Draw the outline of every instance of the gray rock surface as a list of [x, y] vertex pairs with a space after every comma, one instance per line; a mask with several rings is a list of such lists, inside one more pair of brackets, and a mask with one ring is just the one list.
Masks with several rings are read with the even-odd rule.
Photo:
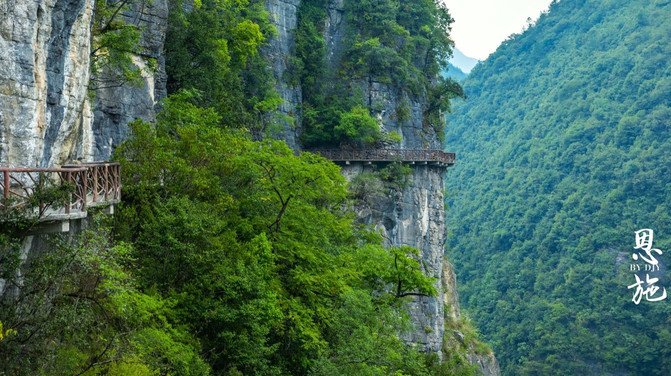
[[167, 0], [138, 0], [134, 5], [134, 10], [124, 15], [125, 20], [144, 28], [142, 43], [143, 55], [134, 59], [139, 66], [143, 66], [145, 57], [157, 58], [159, 68], [157, 74], [145, 76], [146, 85], [139, 87], [119, 87], [98, 90], [96, 103], [92, 106], [89, 100], [91, 22], [94, 0], [0, 0], [0, 165], [18, 167], [55, 167], [73, 159], [104, 160], [108, 158], [112, 148], [127, 135], [127, 123], [137, 118], [153, 121], [155, 101], [165, 96], [165, 77], [162, 53], [166, 30], [168, 9]]
[[459, 321], [461, 318], [460, 303], [459, 305], [456, 276], [452, 264], [444, 258], [443, 265], [443, 274], [441, 279], [443, 290], [443, 299], [446, 309], [445, 315], [454, 321]]
[[296, 122], [282, 121], [283, 132], [280, 137], [294, 150], [300, 150], [300, 145], [298, 141], [300, 118], [300, 106], [302, 102], [302, 90], [300, 85], [293, 86], [287, 83], [286, 73], [288, 65], [288, 60], [291, 55], [294, 44], [294, 38], [292, 31], [297, 25], [298, 6], [301, 0], [266, 0], [266, 9], [270, 14], [271, 22], [277, 30], [278, 34], [269, 41], [269, 45], [265, 47], [263, 52], [270, 62], [276, 83], [276, 90], [284, 102], [280, 106], [278, 112], [296, 120]]
[[[115, 147], [127, 137], [129, 129], [128, 124], [137, 119], [153, 122], [155, 118], [157, 102], [166, 97], [166, 78], [163, 51], [166, 34], [168, 18], [168, 0], [140, 0], [133, 4], [133, 10], [122, 16], [126, 23], [136, 25], [143, 30], [141, 42], [141, 53], [134, 58], [134, 63], [138, 69], [145, 70], [149, 59], [154, 59], [157, 64], [157, 70], [153, 73], [143, 72], [143, 84], [138, 86], [120, 85], [116, 82], [106, 83], [104, 88], [96, 90], [94, 104], [94, 118], [92, 126], [93, 142], [95, 146], [89, 158], [95, 160], [108, 160]], [[110, 76], [103, 71], [103, 79]]]
[[477, 365], [479, 369], [483, 376], [499, 376], [501, 375], [498, 361], [495, 357], [493, 353], [483, 355], [477, 354], [468, 354], [467, 357], [469, 364], [473, 365]]
[[89, 74], [90, 27], [93, 0], [0, 0], [0, 141], [0, 165], [11, 166], [49, 166], [58, 165], [76, 156], [77, 149], [85, 150], [91, 147], [81, 136], [90, 128], [91, 115], [87, 101]]
[[[382, 195], [371, 200], [360, 200], [355, 207], [357, 215], [364, 223], [375, 226], [383, 234], [388, 246], [409, 246], [419, 249], [426, 274], [435, 278], [438, 297], [417, 297], [409, 305], [409, 311], [417, 330], [407, 335], [406, 340], [417, 345], [422, 351], [438, 353], [440, 357], [444, 334], [443, 273], [443, 254], [445, 239], [445, 216], [443, 200], [443, 181], [444, 169], [426, 165], [417, 165], [413, 168], [410, 186], [394, 193], [392, 197]], [[342, 168], [343, 174], [350, 180], [360, 173], [371, 171], [372, 167], [361, 163], [353, 163]]]
[[[417, 166], [413, 169], [411, 186], [391, 197], [379, 197], [373, 202], [358, 205], [356, 209], [361, 221], [375, 226], [383, 232], [389, 246], [409, 246], [419, 249], [427, 273], [436, 278], [436, 287], [439, 292], [438, 298], [419, 297], [410, 304], [410, 311], [417, 330], [409, 334], [406, 339], [425, 351], [440, 354], [443, 341], [444, 325], [443, 282], [443, 254], [445, 238], [443, 195], [444, 169], [428, 166]], [[423, 114], [424, 98], [411, 98], [401, 90], [390, 85], [368, 79], [359, 82], [366, 101], [384, 132], [396, 131], [402, 138], [402, 142], [394, 147], [410, 149], [441, 149], [442, 145], [434, 131], [423, 126]], [[293, 149], [299, 149], [298, 137], [300, 133], [301, 115], [299, 110], [302, 100], [300, 86], [292, 87], [285, 82], [285, 74], [294, 43], [294, 39], [291, 30], [297, 26], [297, 11], [301, 0], [267, 0], [265, 4], [278, 33], [264, 52], [271, 62], [274, 75], [279, 83], [277, 89], [285, 102], [279, 111], [295, 118], [298, 128], [286, 123], [283, 138]], [[324, 38], [327, 48], [326, 62], [328, 71], [332, 71], [342, 54], [345, 34], [344, 0], [330, 0], [325, 8], [327, 13]], [[342, 172], [350, 179], [372, 167], [357, 162], [343, 168]], [[397, 108], [404, 105], [410, 115], [399, 122], [397, 115]]]

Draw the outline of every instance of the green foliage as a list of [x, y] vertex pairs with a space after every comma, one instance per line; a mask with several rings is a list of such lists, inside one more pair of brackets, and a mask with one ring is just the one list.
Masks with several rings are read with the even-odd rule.
[[[73, 184], [63, 181], [49, 173], [39, 172], [35, 177], [34, 173], [30, 179], [34, 179], [34, 183], [29, 190], [30, 194], [25, 197], [12, 196], [8, 199], [1, 198], [0, 213], [2, 220], [0, 224], [0, 244], [7, 246], [25, 234], [43, 218], [49, 210], [64, 208], [70, 201], [75, 189]], [[5, 255], [14, 253], [6, 250]], [[5, 260], [2, 254], [0, 260]]]
[[144, 66], [140, 69], [133, 60], [134, 57], [140, 58], [142, 54], [140, 43], [142, 31], [138, 26], [124, 20], [123, 15], [130, 10], [137, 0], [96, 0], [94, 6], [94, 14], [91, 31], [91, 40], [90, 67], [91, 71], [90, 90], [94, 90], [112, 86], [118, 86], [127, 84], [135, 86], [145, 84], [142, 76], [143, 70], [151, 75], [156, 69], [155, 59], [144, 58]]
[[381, 140], [383, 143], [388, 144], [400, 143], [402, 140], [402, 136], [395, 131], [391, 131], [386, 133], [382, 135]]
[[387, 164], [385, 167], [378, 169], [375, 166], [372, 171], [368, 171], [357, 174], [352, 180], [350, 187], [351, 197], [356, 200], [360, 200], [364, 202], [372, 202], [384, 196], [391, 196], [396, 192], [401, 191], [409, 186], [410, 182], [410, 176], [413, 168], [398, 161]]
[[251, 131], [257, 139], [274, 133], [280, 121], [271, 114], [283, 102], [273, 88], [274, 81], [266, 60], [257, 50], [276, 33], [264, 8], [264, 2], [259, 0], [244, 1], [202, 0], [192, 10], [185, 11], [181, 0], [172, 0], [166, 40], [166, 71], [168, 75], [167, 89], [170, 95], [183, 90], [196, 90], [201, 94], [192, 101], [202, 107], [210, 107], [220, 113], [222, 125]]
[[[219, 118], [216, 112], [191, 105], [187, 92], [167, 99], [155, 128], [140, 121], [132, 125], [132, 137], [117, 148], [117, 156], [124, 167], [124, 204], [116, 217], [118, 235], [133, 244], [133, 253], [141, 287], [174, 303], [170, 317], [172, 325], [196, 334], [202, 346], [202, 353], [216, 374], [330, 374], [339, 370], [377, 369], [378, 360], [385, 363], [387, 372], [414, 369], [424, 373], [429, 363], [417, 361], [423, 356], [402, 344], [397, 329], [409, 323], [401, 314], [404, 310], [405, 296], [435, 294], [432, 279], [424, 275], [415, 249], [383, 249], [379, 235], [354, 226], [352, 215], [347, 212], [347, 185], [337, 166], [314, 154], [304, 153], [297, 156], [284, 143], [272, 140], [256, 142], [218, 126]], [[347, 342], [340, 328], [356, 327], [359, 332]], [[351, 368], [350, 359], [363, 359], [374, 357]]]
[[[451, 224], [450, 254], [461, 283], [460, 299], [496, 353], [505, 375], [571, 375], [591, 373], [645, 375], [668, 374], [670, 301], [632, 303], [634, 276], [629, 270], [636, 229], [655, 229], [654, 247], [664, 251], [659, 264], [668, 265], [671, 246], [671, 222], [667, 213], [671, 191], [667, 169], [671, 163], [669, 123], [671, 88], [669, 81], [671, 42], [669, 36], [671, 4], [665, 2], [567, 1], [554, 2], [549, 11], [522, 35], [511, 36], [488, 60], [478, 65], [463, 83], [469, 99], [457, 107], [457, 115], [448, 122], [447, 144], [461, 156], [446, 184], [450, 190], [460, 192], [450, 199], [447, 223]], [[669, 268], [657, 274], [659, 287], [669, 288]]]
[[[324, 0], [310, 0], [300, 2], [298, 26], [295, 32], [295, 57], [291, 61], [288, 81], [292, 84], [300, 83], [303, 93], [303, 129], [301, 140], [305, 146], [330, 145], [351, 141], [351, 136], [343, 130], [343, 118], [351, 117], [351, 113], [364, 103], [357, 92], [365, 85], [369, 86], [374, 82], [387, 84], [402, 97], [405, 92], [413, 99], [427, 98], [424, 114], [425, 127], [433, 127], [437, 134], [442, 134], [443, 123], [441, 114], [449, 109], [449, 99], [462, 95], [459, 85], [448, 79], [439, 78], [439, 73], [451, 54], [452, 43], [447, 32], [452, 21], [445, 7], [434, 1], [420, 1], [402, 2], [394, 0], [374, 1], [346, 1], [344, 9], [346, 32], [342, 47], [329, 52], [334, 55], [326, 59], [327, 48], [323, 36], [326, 17]], [[399, 106], [396, 115], [400, 122], [406, 120], [410, 115], [406, 101]], [[367, 103], [368, 111], [375, 111], [373, 103]], [[362, 135], [370, 145], [372, 140]]]
[[91, 221], [89, 230], [69, 241], [59, 236], [51, 236], [48, 251], [31, 257], [28, 263], [22, 263], [18, 272], [5, 279], [8, 287], [0, 300], [0, 318], [13, 331], [0, 342], [0, 374], [15, 375], [56, 374], [133, 374], [166, 374], [209, 375], [208, 366], [200, 359], [198, 343], [186, 332], [170, 325], [165, 316], [171, 305], [152, 293], [141, 293], [127, 267], [134, 263], [129, 244], [110, 244], [105, 224]]
[[374, 199], [375, 197], [383, 195], [385, 192], [385, 187], [378, 173], [374, 172], [363, 172], [356, 175], [353, 179], [350, 185], [350, 190], [353, 198], [359, 200], [368, 201]]
[[2, 323], [2, 321], [0, 321], [0, 341], [2, 341], [6, 338], [4, 337], [10, 337], [17, 334], [16, 330], [10, 328], [8, 329], [4, 329], [4, 327]]
[[339, 139], [351, 142], [360, 142], [366, 145], [374, 145], [381, 137], [380, 127], [375, 120], [369, 115], [368, 110], [360, 106], [356, 106], [348, 112], [341, 115], [339, 124], [334, 127], [335, 134]]
[[387, 183], [392, 186], [398, 189], [408, 188], [410, 182], [409, 179], [412, 172], [412, 168], [408, 165], [404, 164], [400, 161], [396, 161], [389, 164], [385, 167], [380, 170], [380, 178]]

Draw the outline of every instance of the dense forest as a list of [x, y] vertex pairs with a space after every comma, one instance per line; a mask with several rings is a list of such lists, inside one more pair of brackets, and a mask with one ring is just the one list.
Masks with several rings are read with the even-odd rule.
[[[36, 222], [20, 213], [0, 226], [0, 278], [12, 287], [0, 300], [0, 375], [390, 375], [474, 375], [476, 369], [452, 349], [446, 348], [441, 363], [437, 354], [424, 354], [402, 340], [404, 333], [413, 329], [405, 306], [412, 295], [436, 295], [435, 280], [424, 275], [417, 250], [408, 247], [384, 248], [380, 234], [356, 223], [351, 207], [355, 196], [336, 165], [311, 153], [297, 154], [283, 142], [269, 138], [280, 121], [274, 111], [281, 101], [262, 48], [276, 34], [262, 1], [197, 0], [184, 7], [181, 1], [173, 1], [165, 50], [168, 93], [155, 124], [134, 121], [129, 138], [115, 149], [114, 159], [122, 164], [123, 198], [113, 215], [95, 214], [78, 236], [57, 235], [37, 238], [48, 251], [26, 258], [20, 252], [21, 241]], [[440, 114], [460, 87], [436, 76], [450, 54], [447, 11], [432, 1], [346, 2], [349, 47], [336, 77], [325, 76], [320, 24], [326, 2], [305, 1], [300, 13], [294, 76], [306, 89], [308, 124], [304, 138], [318, 143], [344, 139], [369, 143], [378, 137], [369, 132], [372, 118], [365, 103], [354, 103], [347, 82], [368, 75], [393, 82], [416, 95], [429, 95], [431, 107], [425, 114], [435, 127]], [[134, 3], [98, 0], [94, 22], [93, 48], [98, 51], [91, 74], [107, 69], [129, 84], [138, 84], [140, 74], [131, 66], [141, 33], [118, 17]], [[56, 203], [72, 192], [65, 186], [34, 197]], [[467, 323], [454, 323], [468, 338], [455, 346], [472, 347], [476, 341]], [[395, 189], [393, 173], [393, 167], [384, 174], [385, 189]], [[342, 91], [343, 101], [330, 103], [332, 86]], [[426, 60], [414, 61], [421, 49]], [[396, 69], [378, 71], [380, 64]]]
[[[668, 268], [671, 251], [671, 172], [671, 2], [663, 0], [565, 0], [553, 2], [548, 12], [521, 34], [511, 36], [462, 83], [468, 99], [458, 104], [447, 122], [446, 139], [448, 150], [458, 152], [458, 162], [447, 176], [449, 257], [454, 262], [460, 284], [460, 298], [488, 342], [492, 345], [505, 375], [599, 375], [603, 374], [668, 375], [671, 371], [671, 299], [647, 301], [662, 297], [662, 288], [671, 289], [671, 275]], [[658, 279], [657, 290], [635, 304], [635, 273], [628, 268], [635, 262], [636, 230], [654, 229], [653, 247], [659, 249], [660, 271], [649, 275]], [[638, 274], [645, 281], [645, 271]]]

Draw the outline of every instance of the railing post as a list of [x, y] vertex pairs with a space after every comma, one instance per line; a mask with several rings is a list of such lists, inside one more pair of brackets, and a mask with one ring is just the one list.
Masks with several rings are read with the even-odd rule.
[[87, 199], [88, 183], [88, 179], [86, 175], [87, 175], [88, 169], [79, 172], [80, 176], [80, 177], [83, 181], [82, 198], [82, 211], [86, 211], [87, 209]]
[[[44, 174], [42, 172], [38, 172], [38, 176], [39, 188], [42, 189], [44, 188], [44, 181], [45, 179], [43, 178]], [[42, 214], [44, 211], [45, 206], [44, 202], [40, 200], [39, 205], [39, 215], [43, 215]]]
[[[70, 215], [72, 203], [72, 199], [73, 193], [70, 193], [69, 195], [69, 199], [65, 209], [66, 213], [66, 215]], [[69, 171], [67, 172], [66, 173], [66, 180], [68, 184], [71, 184], [72, 182], [72, 178], [71, 174], [73, 174]], [[75, 184], [75, 188], [76, 190], [76, 186]]]
[[9, 174], [10, 174], [9, 170], [5, 170], [7, 171], [4, 171], [4, 197], [5, 199], [9, 199], [9, 190], [10, 192], [9, 186], [10, 182], [10, 178]]
[[121, 166], [119, 163], [116, 167], [117, 174], [116, 172], [117, 185], [116, 189], [117, 189], [116, 197], [115, 198], [119, 200], [120, 200], [121, 196], [121, 185], [122, 185], [120, 168]]
[[[93, 202], [97, 202], [98, 184], [98, 169], [97, 165], [92, 167], [93, 173]], [[89, 171], [87, 168], [87, 172]]]
[[108, 192], [109, 194], [108, 187], [109, 174], [108, 169], [108, 164], [105, 164], [104, 167], [104, 181], [105, 197], [105, 201], [108, 201]]

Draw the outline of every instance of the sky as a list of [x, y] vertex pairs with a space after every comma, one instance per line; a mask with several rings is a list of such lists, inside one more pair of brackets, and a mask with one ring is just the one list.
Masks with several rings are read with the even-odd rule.
[[457, 48], [467, 56], [480, 60], [484, 60], [510, 35], [514, 33], [520, 33], [527, 24], [527, 17], [535, 21], [543, 10], [547, 10], [551, 0], [443, 0], [449, 10], [452, 17], [455, 21], [452, 25], [451, 35]]

